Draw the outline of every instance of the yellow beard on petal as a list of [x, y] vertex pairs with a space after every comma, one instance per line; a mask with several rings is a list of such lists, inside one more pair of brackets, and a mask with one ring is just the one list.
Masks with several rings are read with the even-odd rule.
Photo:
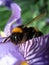
[[0, 31], [0, 35], [1, 37], [5, 37], [7, 36], [3, 33], [5, 32]]
[[25, 61], [23, 61], [22, 60], [21, 65], [27, 65], [29, 64]]

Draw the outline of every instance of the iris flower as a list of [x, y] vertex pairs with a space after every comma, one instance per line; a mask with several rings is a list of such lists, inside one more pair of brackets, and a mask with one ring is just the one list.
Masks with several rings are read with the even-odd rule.
[[[20, 6], [15, 3], [13, 3], [9, 0], [5, 1], [7, 0], [3, 1], [5, 0], [0, 0], [2, 6], [3, 5], [4, 5], [8, 7], [12, 12], [12, 14], [6, 25], [4, 29], [4, 32], [0, 31], [0, 53], [1, 51], [0, 58], [0, 65], [20, 65], [20, 61], [22, 61], [24, 60], [24, 58], [18, 51], [18, 50], [17, 46], [14, 46], [10, 41], [4, 44], [2, 44], [2, 42], [5, 38], [3, 37], [6, 37], [10, 35], [11, 33], [12, 28], [13, 28], [18, 25], [21, 25], [20, 21], [21, 23], [21, 17], [20, 19], [21, 15], [21, 8], [19, 7]], [[13, 24], [15, 25], [11, 25], [15, 22], [16, 23], [17, 21], [17, 25]], [[19, 63], [16, 62], [18, 62], [19, 60]], [[4, 3], [3, 4], [3, 2], [4, 2]], [[7, 29], [8, 29], [8, 30], [7, 31]], [[8, 33], [8, 34], [7, 35], [7, 33]], [[3, 63], [2, 64], [2, 62], [3, 62]], [[25, 62], [23, 62], [23, 63], [24, 63]]]
[[[44, 35], [40, 37], [35, 38], [31, 39], [21, 44], [20, 46], [19, 45], [15, 45], [11, 41], [5, 42], [4, 44], [2, 43], [4, 41], [5, 37], [2, 37], [0, 38], [0, 65], [49, 65], [49, 34], [46, 35]], [[7, 0], [7, 2], [5, 2], [5, 4], [4, 5], [8, 7], [12, 10], [12, 14], [4, 29], [4, 34], [6, 35], [6, 37], [9, 36], [11, 33], [12, 28], [13, 28], [18, 25], [16, 25], [15, 24], [13, 25], [13, 23], [15, 23], [16, 22], [16, 24], [18, 24], [21, 25], [21, 21], [20, 20], [21, 20], [21, 8], [16, 3], [14, 3], [9, 0], [10, 4], [7, 5], [8, 0]], [[4, 0], [2, 0], [3, 2]], [[15, 12], [16, 12], [16, 15]], [[6, 1], [6, 0], [5, 1]], [[16, 9], [16, 10], [15, 10]], [[8, 29], [8, 30], [7, 29]]]

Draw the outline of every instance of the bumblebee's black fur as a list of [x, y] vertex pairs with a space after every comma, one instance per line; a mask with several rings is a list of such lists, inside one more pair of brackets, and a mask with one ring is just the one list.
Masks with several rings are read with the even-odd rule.
[[11, 41], [17, 45], [19, 43], [23, 40], [23, 37], [25, 37], [25, 41], [26, 41], [33, 38], [38, 37], [43, 35], [43, 33], [39, 31], [37, 31], [33, 28], [35, 27], [29, 27], [29, 28], [23, 25], [19, 26], [18, 27], [22, 29], [23, 32], [19, 33], [21, 32], [15, 32], [11, 33], [11, 35], [6, 39], [5, 39], [4, 43], [9, 37]]

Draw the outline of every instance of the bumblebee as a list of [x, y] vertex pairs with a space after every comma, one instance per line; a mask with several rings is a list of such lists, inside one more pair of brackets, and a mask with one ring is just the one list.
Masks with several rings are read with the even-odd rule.
[[3, 41], [6, 42], [6, 41], [9, 37], [11, 41], [17, 45], [19, 43], [21, 43], [33, 38], [38, 37], [42, 35], [43, 35], [43, 33], [39, 31], [38, 31], [33, 27], [27, 27], [23, 25], [19, 26], [18, 26], [12, 30], [12, 34]]
[[[18, 44], [20, 44], [30, 39], [41, 36], [44, 34], [42, 32], [37, 30], [33, 27], [28, 27], [24, 25], [19, 25], [21, 26], [18, 26], [13, 29], [12, 28], [12, 32], [11, 35], [4, 40], [4, 44], [8, 39], [12, 40], [10, 41], [17, 45]], [[35, 18], [36, 20], [39, 16]], [[40, 16], [41, 16], [41, 15], [40, 14]], [[29, 21], [29, 23], [30, 23], [30, 22]]]

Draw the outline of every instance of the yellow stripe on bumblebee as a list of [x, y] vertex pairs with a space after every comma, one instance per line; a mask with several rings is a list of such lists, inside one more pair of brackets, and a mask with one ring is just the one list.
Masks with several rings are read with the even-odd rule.
[[16, 32], [22, 33], [23, 31], [21, 28], [17, 27], [18, 28], [15, 28], [11, 31], [13, 32], [11, 33]]

